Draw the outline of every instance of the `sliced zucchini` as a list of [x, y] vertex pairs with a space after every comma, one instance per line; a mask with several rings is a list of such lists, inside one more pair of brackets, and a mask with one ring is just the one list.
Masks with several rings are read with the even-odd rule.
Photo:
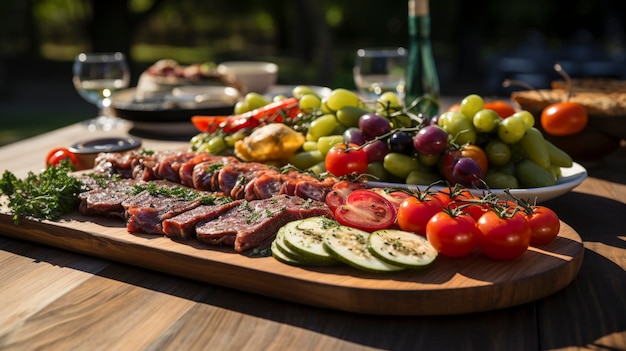
[[430, 244], [426, 238], [416, 234], [400, 230], [387, 229], [376, 231], [370, 234], [368, 242], [368, 249], [374, 256], [387, 263], [407, 268], [420, 268], [433, 262], [438, 254], [435, 248]]
[[336, 264], [337, 260], [329, 254], [329, 253], [324, 247], [322, 238], [324, 234], [329, 228], [337, 226], [338, 223], [325, 217], [320, 216], [308, 218], [291, 222], [281, 228], [283, 239], [285, 246], [300, 256], [301, 260], [318, 265], [327, 265]]
[[289, 265], [298, 266], [303, 266], [306, 264], [300, 261], [301, 260], [294, 259], [288, 256], [278, 248], [277, 242], [278, 241], [274, 240], [271, 245], [270, 249], [271, 249], [272, 256], [277, 260], [281, 262]]
[[281, 251], [284, 255], [294, 260], [301, 261], [301, 256], [296, 252], [291, 249], [286, 245], [285, 240], [284, 232], [285, 232], [284, 228], [280, 228], [277, 233], [274, 241], [276, 244], [277, 249]]
[[401, 270], [405, 268], [394, 265], [385, 262], [372, 255], [368, 248], [368, 240], [370, 233], [357, 229], [341, 225], [327, 230], [323, 237], [323, 242], [326, 248], [332, 256], [341, 261], [356, 268], [372, 272], [391, 272]]

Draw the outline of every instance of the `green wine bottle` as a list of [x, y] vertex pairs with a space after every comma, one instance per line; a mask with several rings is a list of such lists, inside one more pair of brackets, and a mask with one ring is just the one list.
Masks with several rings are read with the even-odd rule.
[[408, 0], [408, 21], [409, 41], [408, 62], [405, 92], [405, 105], [415, 112], [419, 112], [431, 117], [439, 113], [439, 82], [432, 47], [430, 36], [430, 27], [429, 0]]

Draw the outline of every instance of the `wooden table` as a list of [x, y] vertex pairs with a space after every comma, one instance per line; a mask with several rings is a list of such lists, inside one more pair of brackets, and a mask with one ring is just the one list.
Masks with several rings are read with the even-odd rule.
[[[306, 306], [191, 280], [33, 243], [0, 236], [0, 350], [139, 350], [150, 349], [193, 350], [398, 350], [421, 349], [454, 350], [533, 350], [585, 348], [589, 349], [626, 350], [626, 147], [607, 157], [607, 162], [587, 168], [591, 176], [572, 192], [545, 203], [583, 237], [585, 250], [583, 264], [576, 279], [563, 290], [534, 302], [501, 310], [453, 316], [419, 317], [375, 316], [349, 313]], [[87, 132], [82, 125], [77, 124], [0, 148], [0, 172], [8, 169], [22, 178], [29, 171], [39, 172], [42, 168], [46, 151], [56, 146], [67, 146], [84, 138], [115, 134], [125, 135], [125, 130], [117, 132]], [[145, 148], [162, 149], [184, 146], [184, 142], [144, 139]]]

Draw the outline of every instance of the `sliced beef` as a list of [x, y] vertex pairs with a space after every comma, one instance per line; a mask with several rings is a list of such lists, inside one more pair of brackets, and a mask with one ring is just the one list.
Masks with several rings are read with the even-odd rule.
[[190, 187], [194, 187], [193, 182], [193, 170], [197, 164], [202, 162], [213, 161], [215, 157], [210, 154], [206, 153], [200, 153], [195, 156], [183, 164], [179, 169], [179, 176], [181, 184]]
[[299, 178], [295, 185], [294, 193], [293, 195], [307, 199], [311, 199], [319, 201], [324, 201], [328, 192], [330, 192], [333, 186], [337, 180], [334, 178], [326, 178], [321, 181], [314, 178], [310, 176], [304, 176]]
[[122, 202], [125, 211], [125, 215], [127, 222], [127, 231], [133, 233], [164, 234], [162, 227], [162, 222], [166, 219], [192, 209], [200, 205], [202, 200], [200, 194], [192, 197], [188, 196], [181, 196], [180, 193], [185, 192], [191, 192], [194, 190], [177, 185], [158, 182], [161, 189], [170, 189], [165, 191], [144, 190], [132, 197]]
[[186, 239], [195, 237], [196, 233], [195, 229], [197, 224], [203, 222], [207, 222], [216, 218], [235, 207], [239, 206], [244, 200], [239, 200], [231, 201], [230, 198], [222, 197], [215, 200], [213, 204], [207, 205], [201, 205], [195, 208], [162, 221], [162, 229], [166, 236], [173, 238], [179, 238]]
[[213, 192], [221, 191], [219, 188], [219, 172], [224, 165], [241, 162], [234, 157], [230, 156], [220, 156], [220, 157], [197, 163], [193, 168], [191, 176], [192, 176], [192, 187], [199, 190], [208, 191], [215, 191]]
[[185, 163], [194, 158], [197, 154], [193, 152], [177, 152], [168, 156], [167, 154], [159, 158], [158, 163], [155, 169], [155, 174], [158, 179], [163, 179], [168, 180], [175, 183], [180, 183], [181, 181], [179, 173], [180, 169], [183, 165]]
[[261, 172], [269, 171], [271, 168], [265, 164], [252, 162], [228, 164], [221, 168], [218, 175], [219, 187], [222, 192], [234, 199], [243, 199], [245, 196], [245, 186]]
[[328, 217], [332, 215], [330, 209], [322, 202], [307, 200], [298, 197], [283, 195], [266, 199], [246, 201], [212, 221], [200, 223], [196, 228], [196, 237], [201, 241], [213, 245], [233, 245], [236, 252], [242, 252], [260, 246], [273, 238], [280, 227], [293, 220], [323, 215]]
[[132, 179], [110, 180], [101, 186], [91, 178], [87, 177], [91, 179], [90, 182], [92, 189], [79, 194], [80, 203], [79, 207], [79, 211], [86, 215], [94, 215], [124, 218], [125, 216], [122, 202], [132, 197], [136, 186], [143, 183]]

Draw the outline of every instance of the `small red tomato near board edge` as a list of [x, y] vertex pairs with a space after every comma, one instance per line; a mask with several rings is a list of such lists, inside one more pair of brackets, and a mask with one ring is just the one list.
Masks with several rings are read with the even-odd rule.
[[67, 148], [63, 147], [58, 147], [49, 151], [46, 157], [45, 162], [46, 166], [57, 166], [62, 160], [67, 159], [71, 162], [70, 163], [76, 167], [78, 167], [78, 161], [76, 155]]

